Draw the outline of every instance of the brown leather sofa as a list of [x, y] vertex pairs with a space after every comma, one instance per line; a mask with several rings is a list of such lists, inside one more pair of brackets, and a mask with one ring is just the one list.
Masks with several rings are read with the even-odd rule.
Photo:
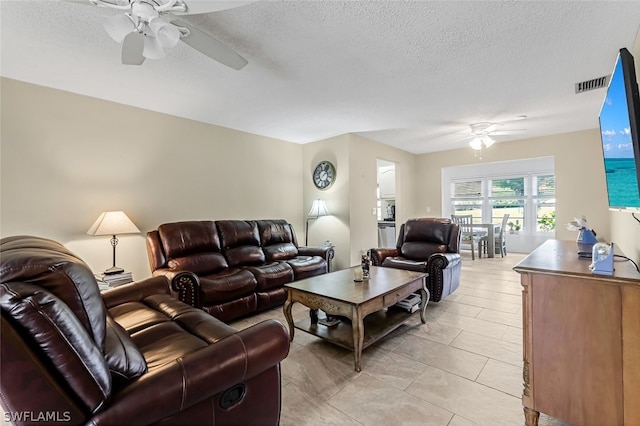
[[0, 379], [0, 399], [6, 418], [16, 424], [165, 425], [207, 424], [212, 425], [278, 425], [281, 405], [280, 361], [287, 356], [289, 348], [288, 332], [278, 321], [268, 320], [239, 332], [202, 311], [182, 303], [171, 296], [167, 279], [163, 277], [151, 278], [100, 293], [95, 278], [85, 263], [57, 242], [41, 238], [21, 236], [0, 239], [1, 374]]
[[424, 272], [428, 273], [426, 284], [431, 295], [430, 300], [436, 303], [453, 292], [459, 287], [461, 270], [461, 258], [459, 252], [461, 234], [459, 226], [447, 218], [419, 218], [410, 220], [400, 226], [396, 248], [374, 248], [370, 250], [372, 265]]
[[174, 296], [195, 307], [201, 308], [222, 321], [229, 321], [283, 304], [286, 299], [285, 283], [329, 272], [333, 249], [329, 247], [299, 247], [293, 227], [284, 220], [222, 220], [218, 221], [188, 221], [161, 224], [157, 230], [148, 232], [146, 242], [152, 276], [165, 276], [171, 280]]

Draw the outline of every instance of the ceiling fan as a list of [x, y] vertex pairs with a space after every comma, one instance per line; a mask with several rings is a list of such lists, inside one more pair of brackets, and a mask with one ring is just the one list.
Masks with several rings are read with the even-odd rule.
[[491, 136], [511, 135], [524, 133], [526, 129], [499, 130], [499, 126], [503, 126], [503, 123], [491, 122], [479, 122], [470, 124], [471, 136], [471, 140], [469, 143], [470, 147], [475, 150], [481, 150], [489, 147], [495, 143], [495, 141]]
[[104, 16], [103, 23], [106, 31], [116, 41], [122, 44], [121, 60], [124, 65], [140, 65], [147, 59], [159, 59], [165, 57], [165, 49], [175, 47], [180, 40], [216, 61], [237, 70], [242, 68], [249, 62], [235, 51], [207, 33], [182, 20], [176, 18], [176, 16], [207, 13], [238, 7], [255, 1], [207, 1], [185, 0], [63, 0], [69, 2], [80, 3], [119, 10], [123, 14]]

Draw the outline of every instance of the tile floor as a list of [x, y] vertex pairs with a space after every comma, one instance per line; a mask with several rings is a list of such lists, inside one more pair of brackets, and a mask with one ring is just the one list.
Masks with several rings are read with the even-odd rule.
[[[353, 353], [298, 330], [292, 343], [289, 355], [282, 363], [282, 426], [321, 425], [385, 426], [389, 425], [508, 426], [524, 425], [524, 417], [520, 398], [522, 390], [522, 316], [519, 276], [511, 268], [525, 256], [511, 253], [505, 257], [471, 260], [470, 253], [464, 252], [461, 284], [458, 290], [441, 302], [429, 304], [427, 308], [427, 324], [422, 324], [417, 313], [404, 325], [385, 338], [365, 350], [362, 356], [362, 373], [354, 372]], [[281, 307], [234, 323], [234, 327], [241, 329], [267, 318], [275, 318], [286, 324]], [[560, 421], [541, 414], [539, 426], [569, 426]], [[308, 309], [296, 303], [293, 307], [294, 317], [308, 316]]]

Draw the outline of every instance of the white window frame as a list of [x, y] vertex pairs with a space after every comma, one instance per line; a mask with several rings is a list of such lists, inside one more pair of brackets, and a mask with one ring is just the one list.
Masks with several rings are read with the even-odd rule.
[[555, 175], [554, 157], [542, 157], [537, 158], [478, 164], [474, 165], [450, 167], [442, 169], [442, 212], [445, 217], [449, 217], [453, 209], [454, 200], [452, 192], [453, 183], [477, 180], [482, 181], [481, 202], [483, 223], [493, 222], [491, 215], [492, 202], [496, 197], [491, 197], [489, 185], [492, 180], [499, 180], [521, 178], [525, 179], [524, 196], [500, 197], [498, 199], [524, 199], [525, 218], [523, 222], [521, 233], [526, 235], [553, 236], [554, 232], [537, 231], [537, 200], [546, 200], [555, 199], [555, 196], [534, 196], [534, 177], [541, 176]]

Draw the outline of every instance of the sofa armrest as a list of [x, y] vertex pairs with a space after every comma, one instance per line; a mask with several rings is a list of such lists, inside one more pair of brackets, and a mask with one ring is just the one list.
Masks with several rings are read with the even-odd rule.
[[102, 292], [102, 297], [107, 308], [108, 308], [128, 302], [141, 300], [153, 294], [171, 294], [170, 289], [170, 282], [166, 277], [160, 276], [157, 276], [122, 285]]
[[115, 395], [111, 405], [92, 419], [92, 424], [149, 424], [179, 413], [236, 385], [247, 381], [276, 366], [288, 355], [290, 343], [288, 333], [283, 325], [275, 320], [267, 320], [229, 336], [217, 342], [178, 359], [173, 363], [151, 371]]
[[173, 271], [166, 268], [161, 268], [153, 271], [153, 276], [165, 276], [170, 282], [171, 294], [181, 301], [192, 306], [200, 309], [202, 308], [201, 299], [201, 286], [200, 281], [197, 275], [190, 271]]
[[446, 269], [451, 268], [455, 266], [460, 263], [461, 259], [461, 255], [458, 253], [435, 253], [430, 256], [428, 260], [428, 264], [441, 269]]
[[334, 251], [333, 247], [327, 246], [319, 246], [309, 247], [303, 246], [298, 248], [298, 254], [305, 256], [319, 256], [329, 262], [333, 259], [334, 255]]
[[398, 252], [397, 248], [371, 248], [369, 253], [371, 260], [373, 266], [382, 266], [383, 261], [387, 257], [398, 256]]
[[429, 275], [427, 282], [431, 296], [430, 300], [434, 302], [439, 302], [444, 293], [445, 296], [451, 293], [459, 286], [461, 269], [461, 257], [459, 253], [435, 253], [430, 256], [427, 263], [427, 271]]

